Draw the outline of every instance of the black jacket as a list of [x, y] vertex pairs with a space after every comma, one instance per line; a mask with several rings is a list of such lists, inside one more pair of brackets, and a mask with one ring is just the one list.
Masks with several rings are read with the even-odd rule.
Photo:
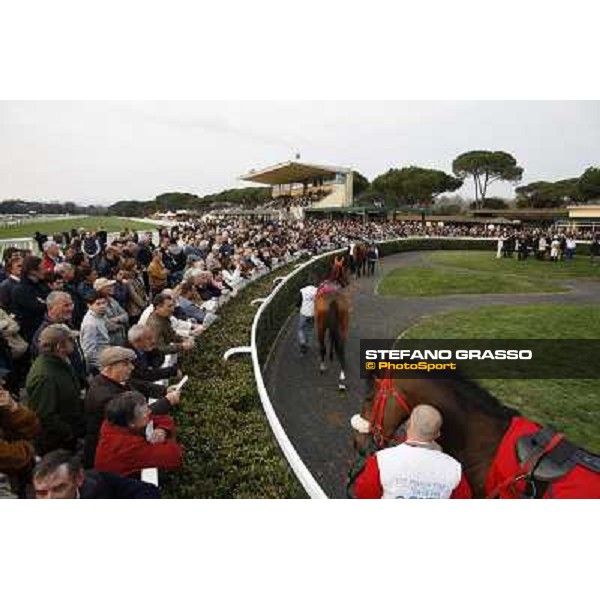
[[0, 285], [0, 306], [5, 310], [10, 313], [12, 313], [12, 293], [14, 288], [19, 282], [11, 277], [9, 275]]
[[70, 282], [65, 284], [64, 291], [70, 295], [74, 305], [74, 308], [72, 318], [73, 327], [78, 330], [80, 329], [81, 323], [87, 311], [87, 304], [85, 300], [77, 290], [77, 287], [74, 283]]
[[111, 473], [88, 470], [85, 474], [85, 479], [83, 484], [79, 491], [80, 499], [160, 499], [160, 490], [154, 485], [115, 474]]
[[[177, 366], [175, 365], [168, 367], [162, 367], [165, 359], [165, 354], [157, 349], [147, 352], [143, 352], [135, 348], [131, 345], [127, 346], [136, 353], [136, 358], [134, 361], [134, 369], [132, 373], [132, 382], [140, 380], [148, 382], [154, 382], [174, 377], [177, 373]], [[137, 385], [133, 383], [134, 387]]]
[[46, 312], [46, 305], [45, 300], [49, 293], [49, 289], [44, 282], [35, 282], [25, 276], [12, 290], [12, 308], [16, 319], [19, 324], [22, 336], [27, 342], [31, 342], [35, 332], [43, 320]]

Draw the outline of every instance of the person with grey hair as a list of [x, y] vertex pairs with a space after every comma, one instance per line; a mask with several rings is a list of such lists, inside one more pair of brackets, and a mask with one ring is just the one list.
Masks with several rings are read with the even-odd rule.
[[136, 324], [129, 329], [128, 336], [129, 347], [135, 352], [136, 356], [133, 362], [134, 368], [132, 375], [132, 384], [138, 389], [148, 383], [156, 382], [160, 380], [167, 380], [180, 374], [176, 365], [164, 367], [165, 354], [157, 348], [156, 337], [152, 329], [146, 325]]
[[58, 245], [55, 241], [49, 240], [51, 241], [46, 241], [43, 245], [43, 256], [42, 267], [46, 273], [50, 273], [54, 272], [55, 267], [62, 261], [62, 257], [60, 255], [60, 249]]
[[175, 439], [175, 425], [171, 418], [165, 415], [153, 415], [143, 396], [137, 392], [125, 392], [112, 399], [106, 408], [106, 418], [102, 425], [95, 460], [95, 468], [100, 471], [114, 473], [124, 476], [137, 476], [144, 468], [177, 469], [181, 467], [183, 455], [182, 448]]
[[[55, 324], [65, 324], [71, 328], [74, 305], [70, 294], [66, 292], [54, 291], [49, 294], [46, 300], [47, 311], [42, 323], [35, 333], [32, 340], [31, 347], [31, 354], [34, 359], [39, 353], [39, 338], [44, 329], [50, 325]], [[78, 337], [73, 339], [74, 350], [70, 357], [71, 364], [77, 375], [82, 387], [87, 387], [87, 376], [88, 374], [86, 362], [80, 342]]]
[[81, 394], [81, 387], [77, 376], [70, 363], [69, 357], [74, 351], [73, 340], [78, 334], [63, 324], [51, 324], [41, 332], [38, 345], [40, 354], [34, 362], [26, 380], [26, 387], [29, 405], [37, 414], [42, 426], [42, 431], [35, 441], [35, 446], [40, 455], [55, 449], [62, 448], [73, 451], [77, 449], [79, 440], [85, 435], [85, 424]]
[[461, 464], [452, 457], [444, 453], [436, 441], [440, 435], [443, 421], [441, 413], [433, 406], [421, 404], [414, 408], [409, 418], [406, 441], [399, 445], [381, 450], [368, 458], [364, 468], [354, 483], [354, 491], [357, 498], [412, 499], [436, 499], [469, 497], [468, 485], [462, 474]]

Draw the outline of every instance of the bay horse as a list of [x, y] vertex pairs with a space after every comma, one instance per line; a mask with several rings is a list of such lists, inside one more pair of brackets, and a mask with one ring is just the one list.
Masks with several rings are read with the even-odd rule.
[[352, 259], [355, 273], [357, 278], [366, 275], [367, 261], [368, 245], [362, 242], [359, 242], [354, 244], [352, 251]]
[[340, 365], [340, 371], [338, 387], [340, 391], [345, 391], [345, 372], [346, 368], [345, 343], [348, 336], [350, 304], [348, 297], [343, 290], [348, 284], [346, 257], [335, 257], [329, 276], [319, 286], [315, 300], [315, 322], [320, 352], [320, 373], [322, 374], [326, 371], [325, 358], [327, 353], [326, 342], [326, 333], [329, 332], [330, 346], [330, 360], [333, 360], [334, 351]]
[[351, 475], [349, 487], [369, 454], [390, 445], [402, 443], [402, 435], [398, 435], [398, 428], [407, 420], [413, 408], [419, 404], [428, 404], [438, 409], [443, 417], [442, 433], [438, 441], [445, 452], [460, 462], [474, 498], [600, 498], [600, 456], [586, 451], [567, 441], [564, 437], [525, 418], [516, 410], [504, 405], [488, 391], [458, 373], [447, 379], [393, 379], [389, 377], [367, 379], [367, 392], [360, 417], [356, 415], [352, 419], [355, 447], [361, 456]]

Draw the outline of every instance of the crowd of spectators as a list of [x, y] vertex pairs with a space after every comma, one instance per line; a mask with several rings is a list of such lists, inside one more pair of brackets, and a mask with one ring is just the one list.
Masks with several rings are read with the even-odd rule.
[[[553, 256], [556, 232], [448, 224], [442, 226], [420, 222], [340, 220], [271, 221], [262, 217], [242, 217], [191, 221], [160, 230], [157, 236], [126, 231], [110, 242], [105, 232], [76, 230], [52, 237], [38, 236], [40, 256], [13, 248], [5, 249], [0, 277], [0, 495], [23, 497], [158, 497], [159, 491], [139, 479], [143, 468], [178, 469], [185, 451], [178, 442], [172, 414], [181, 399], [177, 383], [183, 375], [175, 358], [202, 344], [202, 334], [209, 326], [227, 326], [219, 322], [218, 308], [253, 279], [298, 256], [341, 248], [359, 239], [374, 242], [409, 236], [498, 237], [501, 254], [529, 247], [542, 259]], [[565, 236], [563, 253], [567, 259], [574, 240]], [[592, 244], [600, 256], [600, 242]]]

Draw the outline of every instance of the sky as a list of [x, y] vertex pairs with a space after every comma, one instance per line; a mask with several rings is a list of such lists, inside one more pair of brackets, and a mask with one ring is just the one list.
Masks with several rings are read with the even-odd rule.
[[[162, 193], [177, 191], [202, 195], [245, 185], [236, 178], [249, 171], [292, 159], [298, 151], [302, 161], [355, 168], [370, 179], [390, 168], [415, 165], [451, 172], [452, 160], [461, 153], [476, 149], [509, 151], [524, 169], [522, 183], [578, 177], [587, 167], [600, 164], [600, 101], [192, 101], [0, 101], [0, 200], [72, 201], [81, 204], [108, 204], [121, 200], [150, 200]], [[488, 196], [514, 197], [514, 186], [498, 182], [490, 188]], [[473, 197], [473, 187], [467, 183], [457, 193], [467, 198]]]

